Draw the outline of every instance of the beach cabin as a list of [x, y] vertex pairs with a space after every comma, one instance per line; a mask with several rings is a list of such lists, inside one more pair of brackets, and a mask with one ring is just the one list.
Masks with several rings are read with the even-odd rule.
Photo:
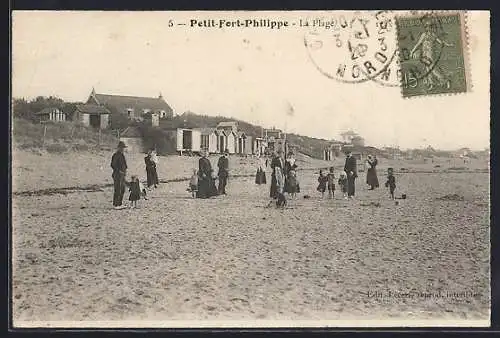
[[234, 154], [236, 153], [237, 139], [237, 135], [234, 131], [230, 131], [225, 130], [223, 133], [225, 137], [225, 148], [221, 148], [222, 152], [226, 149], [228, 150], [229, 154]]
[[256, 137], [253, 141], [253, 153], [258, 156], [261, 156], [265, 154], [265, 151], [267, 147], [267, 143], [264, 138], [260, 137]]
[[141, 133], [137, 127], [132, 126], [127, 128], [122, 132], [120, 134], [120, 141], [123, 141], [127, 146], [126, 151], [129, 153], [135, 153], [135, 154], [144, 152], [144, 146]]
[[199, 128], [201, 141], [200, 148], [206, 150], [210, 153], [215, 153], [219, 152], [218, 146], [219, 138], [218, 140], [219, 134], [219, 132], [214, 128]]
[[244, 150], [243, 154], [246, 155], [250, 155], [254, 154], [254, 148], [253, 137], [249, 135], [246, 135], [245, 142]]
[[95, 128], [104, 129], [108, 128], [110, 120], [109, 121], [110, 112], [108, 109], [102, 106], [91, 104], [84, 104], [82, 105], [77, 105], [77, 106], [73, 114], [73, 121], [77, 121], [86, 126], [90, 126]]
[[66, 121], [66, 114], [59, 109], [57, 108], [44, 108], [44, 109], [36, 113], [35, 114], [39, 120], [39, 121], [44, 122], [48, 121], [57, 122], [61, 122]]
[[236, 147], [235, 152], [238, 154], [246, 154], [246, 138], [247, 138], [246, 134], [242, 131], [238, 131], [236, 134]]
[[170, 141], [174, 143], [174, 146], [178, 154], [182, 155], [185, 153], [199, 153], [201, 149], [201, 133], [199, 129], [187, 128], [181, 127], [176, 128], [164, 128], [164, 131]]

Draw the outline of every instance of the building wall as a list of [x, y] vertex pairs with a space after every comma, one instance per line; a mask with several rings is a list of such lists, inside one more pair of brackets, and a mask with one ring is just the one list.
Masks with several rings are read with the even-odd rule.
[[216, 153], [217, 151], [217, 134], [213, 133], [212, 132], [209, 136], [209, 152], [212, 153]]
[[235, 148], [235, 141], [236, 139], [234, 134], [232, 133], [230, 133], [226, 138], [226, 147], [228, 150], [230, 154], [234, 154], [236, 149]]
[[128, 137], [119, 138], [121, 142], [122, 141], [127, 145], [126, 149], [128, 153], [133, 153], [135, 154], [144, 152], [144, 147], [142, 139], [139, 137], [134, 137], [126, 138]]
[[90, 124], [90, 118], [89, 114], [85, 113], [81, 113], [80, 116], [80, 122], [85, 126], [89, 126]]
[[159, 125], [159, 114], [155, 113], [154, 112], [151, 116], [151, 123], [153, 127], [158, 127]]
[[247, 136], [245, 140], [245, 149], [244, 154], [249, 154], [247, 155], [253, 154], [253, 138], [251, 136]]
[[100, 127], [101, 129], [105, 129], [108, 128], [109, 124], [109, 115], [107, 114], [101, 114], [100, 117]]
[[192, 150], [198, 152], [201, 150], [201, 131], [194, 129], [192, 131]]

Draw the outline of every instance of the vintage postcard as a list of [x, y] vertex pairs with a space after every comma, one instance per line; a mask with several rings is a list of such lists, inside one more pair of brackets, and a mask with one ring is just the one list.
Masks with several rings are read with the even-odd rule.
[[61, 327], [486, 327], [490, 325], [490, 98], [489, 94], [490, 14], [486, 11], [372, 11], [204, 11], [182, 12], [14, 11], [12, 17], [12, 159], [11, 286], [12, 316], [14, 328]]

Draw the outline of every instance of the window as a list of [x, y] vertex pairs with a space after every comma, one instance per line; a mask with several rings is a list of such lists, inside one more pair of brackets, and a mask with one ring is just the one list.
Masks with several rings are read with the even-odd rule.
[[127, 114], [129, 118], [133, 117], [133, 109], [129, 109], [131, 108], [127, 109]]
[[163, 110], [160, 111], [160, 116], [161, 118], [165, 118], [166, 114], [167, 113]]

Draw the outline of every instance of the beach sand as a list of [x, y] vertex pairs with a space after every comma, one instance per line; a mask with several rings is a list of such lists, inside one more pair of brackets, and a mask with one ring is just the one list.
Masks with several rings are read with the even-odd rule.
[[[12, 293], [14, 325], [38, 321], [193, 320], [294, 320], [391, 319], [490, 320], [489, 173], [469, 172], [397, 173], [397, 194], [407, 193], [408, 197], [396, 206], [384, 187], [384, 167], [396, 163], [384, 163], [379, 171], [380, 189], [367, 191], [362, 172], [358, 180], [356, 199], [351, 201], [342, 199], [337, 189], [335, 200], [320, 199], [316, 190], [316, 171], [299, 171], [302, 192], [284, 210], [268, 207], [270, 176], [267, 185], [257, 186], [253, 177], [229, 178], [228, 195], [205, 200], [192, 199], [186, 190], [187, 182], [164, 183], [150, 193], [149, 200], [141, 200], [139, 209], [112, 210], [112, 189], [104, 186], [100, 191], [26, 196], [13, 196], [12, 211]], [[14, 156], [13, 191], [28, 191], [46, 188], [111, 183], [108, 155], [81, 155], [82, 160], [55, 158], [20, 152]], [[160, 179], [188, 177], [197, 158], [161, 157]], [[253, 175], [256, 169], [254, 160], [231, 158], [233, 173]], [[302, 167], [326, 167], [325, 162], [305, 159]], [[142, 156], [129, 161], [129, 167], [142, 171]], [[437, 199], [455, 194], [464, 200]], [[441, 293], [439, 297], [424, 296], [426, 292]]]

